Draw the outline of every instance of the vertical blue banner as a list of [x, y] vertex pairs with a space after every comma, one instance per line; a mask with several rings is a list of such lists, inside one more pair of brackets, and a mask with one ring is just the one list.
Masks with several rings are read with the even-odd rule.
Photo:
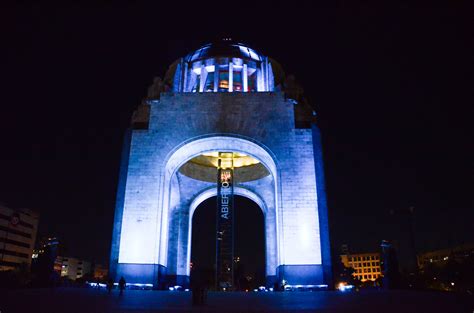
[[233, 231], [233, 168], [228, 168], [222, 169], [219, 165], [218, 172], [217, 197], [217, 208], [216, 251], [216, 286], [217, 290], [228, 290], [232, 288], [233, 284], [233, 256], [234, 258]]

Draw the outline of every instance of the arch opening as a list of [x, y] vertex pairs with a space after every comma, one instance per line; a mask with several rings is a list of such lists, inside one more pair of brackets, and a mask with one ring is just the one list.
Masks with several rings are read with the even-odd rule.
[[[201, 203], [217, 195], [217, 167], [210, 166], [208, 170], [212, 172], [209, 179], [204, 179], [191, 175], [182, 169], [192, 163], [198, 163], [202, 161], [194, 162], [196, 157], [210, 156], [217, 151], [232, 152], [247, 157], [239, 169], [247, 169], [258, 177], [243, 176], [234, 183], [234, 195], [247, 198], [254, 202], [262, 212], [263, 218], [265, 246], [259, 251], [265, 255], [264, 271], [267, 282], [274, 279], [279, 262], [279, 251], [278, 200], [276, 196], [278, 183], [277, 166], [271, 153], [264, 147], [244, 138], [229, 136], [210, 136], [184, 143], [173, 150], [169, 155], [165, 163], [164, 187], [162, 195], [163, 215], [161, 219], [161, 240], [159, 257], [160, 261], [167, 269], [167, 275], [177, 282], [189, 283], [190, 271], [189, 265], [191, 261], [192, 219], [194, 212]], [[255, 165], [260, 166], [260, 170], [256, 170]], [[261, 275], [257, 275], [259, 283]], [[204, 161], [213, 161], [209, 159]]]
[[[263, 209], [258, 204], [246, 197], [235, 195], [234, 236], [234, 285], [236, 289], [242, 291], [251, 290], [265, 284], [265, 233]], [[191, 254], [191, 262], [192, 266], [191, 275], [199, 270], [199, 276], [207, 282], [210, 286], [214, 286], [215, 272], [215, 257], [216, 240], [215, 236], [216, 224], [216, 197], [214, 196], [207, 199], [199, 204], [192, 217]]]

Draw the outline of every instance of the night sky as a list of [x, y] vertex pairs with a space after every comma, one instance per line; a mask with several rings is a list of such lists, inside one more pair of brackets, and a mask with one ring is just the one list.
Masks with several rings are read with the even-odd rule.
[[122, 138], [134, 108], [139, 105], [154, 77], [162, 76], [173, 61], [205, 43], [224, 37], [239, 39], [281, 63], [287, 74], [295, 74], [317, 112], [323, 139], [331, 238], [334, 252], [345, 242], [355, 251], [376, 251], [382, 239], [400, 239], [405, 234], [399, 220], [388, 213], [393, 210], [415, 207], [416, 244], [419, 251], [474, 241], [472, 195], [472, 104], [473, 76], [472, 15], [453, 1], [449, 7], [396, 6], [375, 7], [350, 5], [343, 1], [334, 1], [328, 6], [312, 7], [309, 3], [298, 5], [275, 1], [270, 4], [237, 5], [226, 9], [222, 4], [172, 8], [140, 2], [98, 1], [94, 4], [69, 4], [65, 1], [47, 6], [18, 0], [18, 4], [0, 4], [1, 77], [0, 136], [0, 201], [14, 208], [28, 207], [41, 213], [40, 235], [56, 235], [68, 249], [69, 255], [106, 263], [109, 253]]

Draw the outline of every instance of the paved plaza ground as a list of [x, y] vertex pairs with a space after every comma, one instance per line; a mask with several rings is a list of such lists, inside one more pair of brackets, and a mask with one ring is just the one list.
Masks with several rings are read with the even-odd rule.
[[11, 291], [3, 291], [0, 295], [0, 313], [33, 312], [43, 312], [54, 313], [58, 312], [79, 313], [138, 312], [282, 312], [360, 312], [369, 313], [374, 312], [381, 313], [438, 312], [451, 313], [474, 312], [474, 298], [470, 296], [451, 293], [431, 292], [396, 291], [387, 292], [383, 291], [348, 292], [327, 291], [315, 292], [279, 292], [221, 293], [209, 292], [206, 306], [196, 307], [191, 306], [191, 292], [148, 291], [128, 290], [121, 297], [115, 289], [110, 295], [104, 290], [69, 288], [60, 288], [55, 290], [45, 289], [35, 289]]

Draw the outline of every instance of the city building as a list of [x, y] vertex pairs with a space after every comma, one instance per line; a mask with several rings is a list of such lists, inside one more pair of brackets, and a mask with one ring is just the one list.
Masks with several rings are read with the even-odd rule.
[[0, 271], [8, 270], [12, 270], [20, 267], [21, 264], [26, 264], [30, 269], [34, 245], [36, 238], [39, 219], [39, 214], [28, 209], [13, 209], [2, 204], [0, 204]]
[[355, 278], [364, 282], [369, 280], [374, 282], [378, 278], [382, 276], [382, 269], [381, 264], [380, 253], [360, 253], [356, 254], [348, 254], [340, 255], [341, 261], [345, 267], [354, 269], [353, 275]]
[[33, 250], [31, 271], [33, 276], [33, 286], [38, 287], [54, 286], [55, 281], [59, 279], [60, 267], [55, 261], [58, 254], [59, 242], [56, 237], [45, 237], [40, 239], [37, 243], [37, 248]]
[[75, 258], [58, 256], [55, 261], [55, 270], [60, 269], [60, 277], [66, 277], [72, 280], [75, 280], [83, 277], [87, 274], [92, 274], [92, 269], [91, 262], [86, 261]]
[[446, 265], [449, 260], [454, 260], [459, 263], [463, 263], [466, 259], [470, 257], [474, 257], [474, 244], [464, 244], [451, 248], [443, 249], [422, 253], [417, 256], [418, 268], [422, 269], [428, 265], [432, 265], [440, 267]]
[[114, 222], [110, 264], [110, 273], [116, 281], [122, 276], [130, 283], [153, 284], [157, 289], [169, 285], [189, 286], [193, 213], [204, 200], [217, 196], [218, 212], [216, 247], [217, 287], [233, 289], [231, 275], [233, 268], [232, 220], [233, 216], [232, 197], [236, 195], [248, 198], [256, 203], [264, 213], [265, 259], [266, 285], [272, 287], [277, 284], [315, 288], [332, 285], [332, 275], [328, 224], [320, 133], [316, 123], [316, 114], [303, 96], [303, 92], [292, 76], [286, 76], [278, 62], [241, 43], [226, 39], [202, 47], [177, 60], [170, 67], [163, 79], [157, 78], [149, 89], [147, 98], [138, 107], [132, 118], [131, 126], [124, 139]]

